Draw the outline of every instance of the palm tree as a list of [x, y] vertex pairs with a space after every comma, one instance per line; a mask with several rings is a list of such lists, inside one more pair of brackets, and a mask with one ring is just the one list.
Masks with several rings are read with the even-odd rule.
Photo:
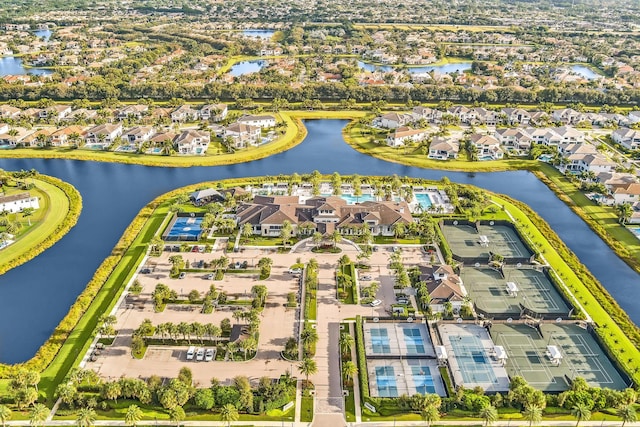
[[338, 230], [334, 230], [331, 234], [331, 236], [330, 237], [333, 244], [334, 248], [341, 242], [342, 238], [342, 236]]
[[632, 206], [628, 203], [621, 203], [623, 204], [616, 205], [615, 209], [617, 214], [618, 214], [618, 219], [620, 223], [625, 224], [631, 216], [633, 214], [633, 210]]
[[571, 414], [575, 417], [577, 421], [576, 426], [577, 427], [581, 421], [588, 421], [591, 417], [591, 412], [588, 406], [583, 403], [578, 403], [573, 406], [571, 410]]
[[304, 375], [305, 375], [305, 380], [308, 384], [308, 379], [309, 375], [313, 375], [313, 374], [317, 373], [318, 370], [316, 362], [313, 359], [309, 358], [304, 358], [301, 362], [298, 367], [299, 371]]
[[346, 382], [352, 382], [355, 377], [358, 373], [358, 369], [354, 362], [350, 361], [345, 361], [342, 367], [342, 371], [343, 377], [344, 377]]
[[49, 417], [50, 411], [44, 404], [38, 403], [37, 402], [29, 412], [29, 417], [30, 425], [37, 427], [43, 426], [44, 423], [47, 419]]
[[422, 417], [425, 421], [428, 427], [434, 422], [438, 421], [440, 419], [440, 415], [438, 410], [435, 406], [431, 405], [428, 406], [422, 410], [421, 415]]
[[622, 427], [628, 422], [636, 422], [637, 420], [636, 411], [632, 404], [627, 404], [629, 405], [624, 405], [620, 407], [616, 410], [616, 415], [621, 418], [623, 422]]
[[234, 405], [230, 404], [227, 404], [222, 407], [220, 412], [221, 418], [221, 420], [227, 422], [227, 426], [230, 426], [231, 421], [236, 421], [239, 419], [239, 415], [237, 409]]
[[321, 243], [323, 239], [323, 235], [319, 232], [315, 231], [312, 236], [312, 240], [317, 249]]
[[479, 412], [479, 417], [484, 420], [485, 424], [485, 427], [491, 424], [496, 421], [497, 421], [498, 417], [498, 413], [495, 407], [494, 407], [490, 405], [485, 407]]
[[353, 347], [355, 341], [353, 336], [347, 333], [345, 333], [340, 336], [339, 340], [339, 344], [341, 351], [343, 355], [348, 355], [351, 351]]
[[125, 417], [124, 417], [126, 425], [132, 427], [136, 427], [138, 422], [142, 420], [143, 414], [142, 410], [136, 405], [130, 405], [125, 413]]
[[96, 417], [96, 412], [91, 408], [85, 408], [80, 408], [76, 419], [76, 423], [78, 427], [91, 427], [95, 423]]
[[541, 421], [542, 417], [542, 409], [539, 405], [534, 404], [528, 405], [525, 409], [523, 413], [524, 418], [529, 422], [529, 427], [531, 427], [535, 421], [536, 424]]
[[318, 335], [315, 329], [314, 329], [307, 327], [301, 332], [300, 338], [304, 347], [308, 349], [310, 349], [318, 340]]
[[0, 423], [2, 423], [2, 427], [5, 427], [7, 420], [8, 422], [11, 418], [12, 412], [8, 407], [4, 405], [0, 405]]
[[185, 419], [185, 413], [184, 409], [180, 406], [175, 406], [174, 408], [170, 410], [170, 420], [176, 422], [176, 426], [179, 427], [181, 421]]

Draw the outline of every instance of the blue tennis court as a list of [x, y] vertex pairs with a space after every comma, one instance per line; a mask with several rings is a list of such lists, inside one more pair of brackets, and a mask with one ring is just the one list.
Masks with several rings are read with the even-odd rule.
[[412, 377], [417, 394], [418, 393], [425, 394], [429, 393], [430, 394], [436, 393], [436, 389], [435, 385], [434, 380], [428, 367], [420, 366], [412, 366], [411, 369]]
[[202, 232], [200, 225], [202, 221], [202, 217], [177, 217], [172, 225], [170, 231], [165, 235], [165, 239], [170, 240], [197, 240]]
[[381, 328], [371, 328], [370, 333], [370, 337], [372, 352], [375, 354], [390, 354], [391, 350], [387, 329]]
[[464, 383], [493, 383], [498, 382], [490, 362], [485, 354], [486, 352], [481, 343], [475, 336], [471, 335], [459, 336], [449, 336], [450, 343], [457, 361]]
[[425, 348], [421, 332], [419, 328], [403, 328], [403, 332], [406, 349], [406, 353], [409, 355], [421, 354], [425, 354]]
[[398, 397], [398, 390], [396, 380], [395, 369], [391, 366], [378, 366], [375, 368], [376, 382], [379, 397]]

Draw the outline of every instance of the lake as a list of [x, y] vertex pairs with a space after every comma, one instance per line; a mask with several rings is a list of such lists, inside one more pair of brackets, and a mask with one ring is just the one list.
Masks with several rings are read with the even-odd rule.
[[268, 65], [268, 61], [264, 60], [252, 60], [248, 61], [242, 61], [237, 63], [233, 65], [228, 73], [235, 77], [258, 72], [263, 68]]
[[243, 35], [248, 37], [266, 39], [271, 39], [275, 33], [275, 30], [261, 29], [247, 29], [242, 31]]
[[603, 77], [591, 68], [587, 66], [581, 65], [574, 65], [570, 68], [572, 72], [577, 74], [585, 78], [585, 79], [592, 80]]
[[12, 56], [0, 57], [0, 77], [10, 75], [25, 75], [29, 74], [36, 75], [48, 75], [53, 74], [54, 71], [50, 69], [34, 68], [26, 68], [23, 66], [23, 62], [21, 58], [16, 57]]
[[0, 168], [7, 170], [35, 169], [45, 174], [55, 176], [74, 185], [83, 196], [83, 210], [76, 226], [55, 245], [31, 261], [0, 276], [0, 362], [15, 363], [30, 359], [64, 316], [140, 209], [157, 196], [181, 186], [205, 181], [236, 177], [301, 173], [308, 173], [316, 169], [327, 175], [335, 171], [344, 174], [413, 176], [439, 180], [445, 175], [454, 182], [467, 183], [511, 196], [527, 203], [543, 217], [629, 314], [636, 324], [640, 323], [640, 305], [635, 303], [640, 297], [638, 275], [616, 256], [614, 252], [576, 215], [529, 171], [515, 171], [474, 174], [417, 168], [387, 162], [359, 153], [343, 142], [341, 132], [347, 120], [307, 120], [308, 135], [302, 143], [287, 151], [264, 159], [242, 164], [213, 167], [165, 168], [106, 163], [51, 159], [0, 159]]
[[49, 41], [50, 38], [52, 34], [52, 31], [48, 29], [46, 30], [38, 30], [34, 31], [34, 34], [38, 37], [43, 38], [44, 42]]
[[418, 74], [427, 73], [434, 71], [443, 74], [447, 74], [456, 72], [460, 73], [472, 69], [472, 63], [461, 61], [455, 62], [453, 61], [446, 64], [438, 65], [412, 66], [401, 67], [388, 65], [377, 65], [362, 61], [358, 61], [358, 66], [363, 70], [371, 72], [376, 71], [388, 72], [393, 70], [398, 71], [405, 70], [412, 74]]

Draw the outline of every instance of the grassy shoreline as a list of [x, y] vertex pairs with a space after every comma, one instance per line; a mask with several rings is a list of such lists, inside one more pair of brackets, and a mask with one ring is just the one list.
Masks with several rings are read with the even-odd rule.
[[58, 241], [76, 224], [82, 209], [82, 199], [80, 193], [71, 185], [56, 178], [44, 175], [38, 175], [34, 180], [36, 187], [47, 198], [41, 202], [47, 210], [43, 222], [35, 226], [14, 243], [2, 251], [2, 261], [0, 265], [0, 276], [11, 269], [23, 264], [39, 255]]

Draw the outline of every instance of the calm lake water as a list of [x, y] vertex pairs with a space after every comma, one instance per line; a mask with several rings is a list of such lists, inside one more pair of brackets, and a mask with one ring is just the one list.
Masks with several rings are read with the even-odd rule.
[[44, 39], [44, 41], [48, 41], [50, 38], [52, 34], [52, 31], [47, 29], [48, 30], [38, 30], [34, 31], [34, 34], [39, 37]]
[[34, 68], [26, 68], [23, 66], [23, 62], [21, 58], [10, 56], [5, 57], [0, 57], [0, 76], [13, 75], [24, 75], [28, 74], [37, 75], [48, 75], [53, 74], [53, 70], [48, 69]]
[[15, 363], [30, 359], [60, 321], [111, 250], [125, 229], [142, 207], [157, 196], [181, 186], [205, 181], [236, 177], [304, 173], [309, 173], [316, 169], [327, 174], [337, 171], [342, 174], [381, 175], [394, 174], [435, 179], [447, 176], [453, 181], [473, 184], [496, 192], [508, 194], [527, 203], [543, 217], [604, 285], [636, 323], [640, 323], [640, 306], [634, 302], [640, 299], [639, 276], [624, 263], [563, 203], [543, 184], [527, 171], [519, 171], [473, 174], [421, 169], [382, 161], [359, 153], [343, 142], [341, 131], [348, 121], [342, 120], [307, 120], [308, 136], [302, 143], [288, 151], [264, 159], [242, 164], [216, 167], [169, 168], [51, 159], [0, 159], [0, 168], [7, 170], [35, 169], [45, 174], [55, 176], [74, 185], [83, 196], [83, 211], [76, 226], [56, 244], [42, 255], [0, 277], [0, 362]]
[[571, 71], [577, 74], [578, 74], [586, 79], [591, 80], [601, 77], [601, 75], [596, 72], [591, 68], [587, 66], [581, 65], [574, 65], [572, 66], [571, 67]]
[[250, 37], [256, 38], [267, 39], [271, 39], [275, 33], [275, 30], [261, 29], [248, 29], [242, 31], [243, 35]]
[[[402, 68], [412, 74], [420, 74], [435, 71], [441, 74], [447, 74], [456, 72], [461, 73], [472, 68], [472, 62], [461, 62], [450, 62], [446, 64], [433, 66], [434, 65], [426, 66], [420, 66], [414, 67], [414, 66]], [[375, 71], [379, 71], [388, 72], [394, 70], [399, 71], [401, 68], [389, 65], [376, 65], [362, 61], [358, 61], [358, 66], [363, 70], [372, 72]]]
[[263, 68], [268, 65], [268, 61], [264, 60], [252, 60], [248, 61], [242, 61], [237, 63], [233, 65], [228, 73], [235, 77], [247, 74], [258, 72]]

